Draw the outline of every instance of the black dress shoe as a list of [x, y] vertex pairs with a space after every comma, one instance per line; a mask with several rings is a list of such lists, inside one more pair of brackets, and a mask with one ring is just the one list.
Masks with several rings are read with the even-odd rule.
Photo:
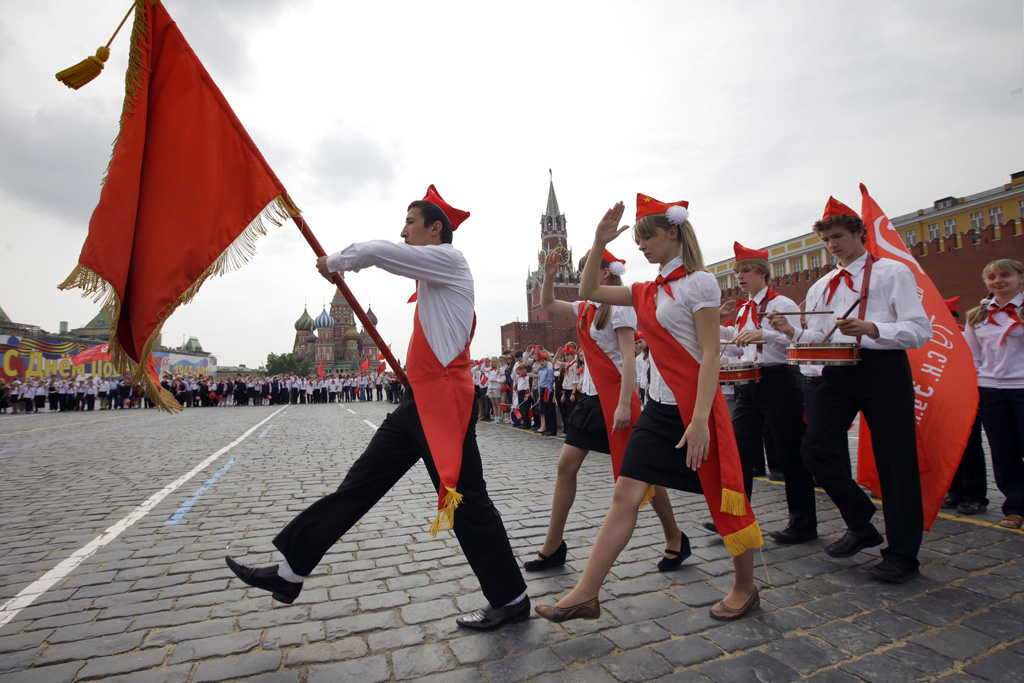
[[870, 575], [877, 580], [893, 583], [903, 583], [909, 580], [920, 576], [920, 571], [916, 568], [908, 568], [889, 559], [884, 559], [880, 563], [869, 570]]
[[956, 509], [961, 502], [961, 498], [951, 495], [947, 495], [941, 505], [941, 509]]
[[703, 522], [702, 525], [705, 529], [717, 534], [718, 533], [717, 526], [712, 522]]
[[967, 515], [979, 514], [988, 510], [986, 505], [976, 501], [972, 501], [964, 500], [956, 506], [957, 512]]
[[826, 547], [825, 552], [832, 557], [843, 558], [850, 557], [867, 548], [877, 546], [883, 543], [883, 538], [872, 526], [871, 530], [863, 535], [858, 534], [852, 530], [848, 530], [842, 538]]
[[250, 586], [271, 592], [274, 599], [285, 604], [291, 604], [299, 594], [302, 588], [302, 583], [290, 582], [279, 576], [277, 572], [277, 566], [257, 567], [250, 567], [237, 562], [230, 557], [225, 557], [226, 564], [237, 577]]
[[684, 560], [691, 556], [692, 552], [688, 538], [684, 535], [682, 539], [681, 547], [679, 551], [666, 548], [664, 552], [672, 556], [671, 558], [663, 557], [659, 562], [657, 566], [658, 570], [664, 572], [674, 570], [681, 566]]
[[496, 610], [489, 605], [483, 609], [477, 610], [467, 615], [457, 618], [456, 622], [459, 626], [476, 630], [490, 630], [501, 626], [507, 623], [514, 623], [528, 619], [530, 612], [530, 602], [527, 597], [514, 605], [506, 605]]
[[769, 534], [775, 542], [782, 544], [798, 544], [813, 540], [818, 537], [816, 529], [804, 530], [795, 529], [787, 526], [784, 530], [772, 532]]
[[541, 571], [549, 568], [561, 566], [565, 564], [567, 553], [567, 546], [564, 540], [559, 547], [551, 556], [546, 556], [541, 553], [537, 553], [538, 557], [543, 558], [528, 561], [524, 563], [524, 569], [529, 572]]

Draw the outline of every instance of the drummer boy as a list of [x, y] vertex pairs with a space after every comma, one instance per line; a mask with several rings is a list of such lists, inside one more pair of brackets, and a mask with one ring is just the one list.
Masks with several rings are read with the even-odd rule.
[[[812, 477], [801, 460], [800, 449], [804, 429], [802, 396], [797, 368], [788, 366], [787, 357], [788, 336], [769, 325], [767, 315], [773, 312], [800, 313], [799, 307], [790, 299], [772, 290], [767, 283], [769, 275], [768, 251], [748, 249], [736, 242], [734, 246], [735, 260], [733, 269], [740, 287], [748, 297], [737, 302], [734, 326], [721, 326], [721, 339], [731, 341], [744, 350], [741, 362], [756, 364], [760, 370], [759, 382], [736, 385], [732, 422], [744, 471], [746, 490], [750, 498], [752, 483], [752, 468], [756, 462], [763, 462], [762, 432], [766, 422], [783, 470], [789, 514], [788, 526], [771, 534], [777, 542], [790, 544], [806, 542], [817, 537], [815, 499]], [[790, 320], [799, 321], [799, 315], [793, 315]]]
[[[846, 433], [859, 411], [863, 414], [870, 431], [872, 448], [880, 482], [888, 547], [881, 550], [882, 561], [869, 570], [874, 579], [899, 583], [920, 576], [917, 556], [922, 538], [923, 516], [915, 430], [914, 388], [906, 349], [922, 347], [931, 337], [931, 324], [919, 300], [915, 278], [907, 266], [892, 259], [875, 257], [866, 251], [866, 226], [852, 210], [830, 197], [823, 217], [812, 226], [837, 261], [837, 267], [812, 285], [806, 296], [806, 311], [835, 311], [835, 315], [809, 315], [799, 343], [839, 343], [859, 347], [860, 363], [825, 367], [815, 401], [807, 406], [807, 426], [801, 447], [804, 463], [836, 504], [849, 530], [825, 549], [830, 556], [844, 558], [884, 542], [871, 520], [876, 507], [853, 479], [844, 461]], [[798, 334], [788, 316], [770, 315], [770, 324], [791, 339]]]

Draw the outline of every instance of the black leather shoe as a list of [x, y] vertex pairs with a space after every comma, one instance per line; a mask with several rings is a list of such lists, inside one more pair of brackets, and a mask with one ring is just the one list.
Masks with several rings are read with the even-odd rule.
[[957, 512], [967, 515], [979, 514], [983, 512], [987, 511], [987, 506], [979, 502], [964, 500], [956, 506]]
[[941, 505], [941, 509], [956, 509], [959, 504], [960, 504], [961, 500], [960, 498], [952, 495], [947, 495]]
[[799, 530], [788, 526], [780, 531], [774, 531], [769, 534], [775, 542], [782, 544], [798, 544], [813, 540], [818, 537], [816, 529], [804, 530]]
[[900, 564], [888, 559], [884, 560], [869, 570], [870, 575], [877, 580], [893, 583], [903, 583], [909, 580], [920, 576], [920, 571], [916, 568], [907, 568]]
[[702, 527], [709, 531], [718, 534], [717, 526], [712, 522], [703, 522]]
[[832, 557], [843, 558], [850, 557], [867, 548], [874, 547], [882, 544], [884, 540], [880, 534], [872, 527], [870, 531], [861, 536], [850, 530], [840, 539], [826, 547], [825, 552]]
[[684, 535], [682, 539], [681, 547], [679, 551], [665, 548], [664, 552], [672, 556], [671, 558], [663, 557], [659, 562], [657, 566], [658, 570], [664, 572], [674, 570], [681, 566], [684, 560], [691, 556], [692, 552], [688, 538]]
[[288, 581], [278, 575], [277, 566], [257, 567], [250, 567], [237, 562], [230, 557], [225, 557], [226, 564], [237, 577], [250, 586], [271, 592], [274, 599], [285, 604], [291, 604], [299, 594], [303, 584]]
[[559, 547], [551, 556], [546, 556], [541, 553], [537, 553], [538, 557], [543, 558], [538, 560], [536, 559], [528, 561], [524, 563], [524, 569], [529, 572], [541, 571], [549, 568], [561, 566], [565, 564], [567, 553], [567, 546], [564, 540]]
[[506, 624], [522, 621], [528, 618], [530, 613], [530, 602], [528, 597], [513, 605], [506, 605], [498, 609], [488, 606], [456, 619], [457, 624], [462, 627], [477, 630], [490, 630]]

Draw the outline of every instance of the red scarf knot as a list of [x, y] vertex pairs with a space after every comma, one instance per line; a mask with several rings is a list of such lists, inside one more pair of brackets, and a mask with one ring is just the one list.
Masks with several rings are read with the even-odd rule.
[[833, 296], [841, 283], [845, 283], [850, 290], [856, 292], [853, 286], [852, 278], [849, 272], [844, 269], [840, 269], [831, 279], [828, 284], [829, 293], [825, 303], [830, 303]]
[[1017, 306], [1013, 303], [1009, 303], [1002, 306], [993, 306], [988, 309], [988, 323], [998, 326], [1001, 325], [994, 319], [996, 314], [1000, 312], [1004, 312], [1011, 321], [1010, 325], [1003, 334], [1000, 345], [1004, 345], [1011, 330], [1018, 326], [1024, 326], [1024, 322], [1020, 317], [1016, 310]]
[[684, 266], [679, 266], [666, 277], [659, 274], [655, 280], [655, 286], [662, 288], [669, 297], [674, 300], [674, 298], [669, 283], [673, 281], [681, 279], [689, 274]]

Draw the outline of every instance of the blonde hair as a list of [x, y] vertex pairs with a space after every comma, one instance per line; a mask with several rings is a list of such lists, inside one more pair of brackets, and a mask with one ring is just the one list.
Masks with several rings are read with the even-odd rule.
[[748, 267], [756, 272], [766, 276], [770, 275], [769, 263], [766, 258], [752, 258], [735, 261], [732, 267], [733, 272], [736, 273]]
[[[998, 259], [987, 264], [983, 270], [982, 276], [983, 282], [988, 274], [996, 270], [1009, 273], [1014, 273], [1024, 276], [1024, 265], [1019, 261], [1012, 259]], [[987, 317], [987, 304], [982, 304], [970, 310], [967, 314], [967, 323], [973, 328], [975, 327]], [[991, 300], [994, 296], [990, 293], [985, 300]]]
[[[595, 328], [599, 330], [603, 329], [607, 324], [610, 318], [612, 305], [598, 304], [598, 311], [594, 321]], [[607, 282], [607, 286], [624, 286], [621, 277], [613, 274], [609, 270], [609, 278]], [[584, 269], [589, 253], [580, 259], [579, 266], [580, 272]], [[601, 271], [610, 267], [610, 263], [602, 258], [601, 263]]]
[[647, 215], [638, 220], [633, 228], [633, 239], [638, 245], [642, 238], [649, 238], [657, 231], [668, 233], [675, 227], [677, 231], [676, 241], [680, 244], [683, 265], [688, 272], [703, 271], [707, 270], [705, 266], [701, 250], [691, 223], [688, 219], [679, 225], [670, 224], [665, 213]]

